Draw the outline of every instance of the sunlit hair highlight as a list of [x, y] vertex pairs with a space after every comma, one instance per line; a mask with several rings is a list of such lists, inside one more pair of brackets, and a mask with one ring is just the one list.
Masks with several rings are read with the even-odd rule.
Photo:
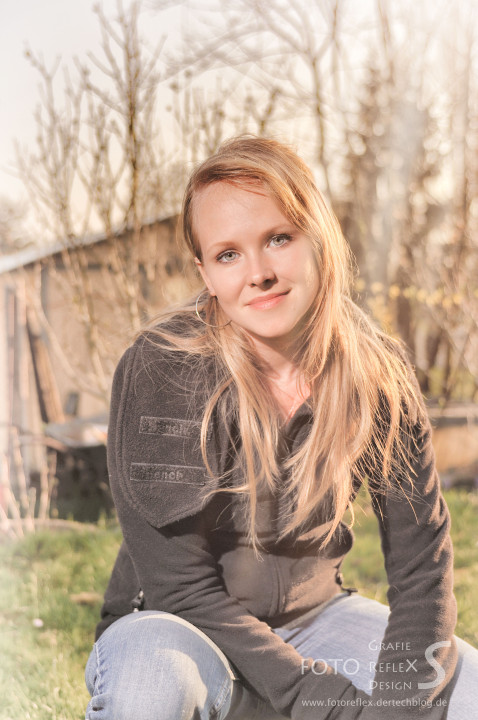
[[[202, 258], [195, 230], [195, 200], [202, 189], [214, 183], [227, 182], [242, 186], [259, 183], [279, 204], [284, 215], [311, 239], [318, 266], [320, 288], [293, 349], [298, 372], [310, 389], [312, 420], [309, 433], [298, 451], [280, 466], [281, 420], [260, 361], [246, 333], [233, 323], [229, 324], [216, 299], [207, 295], [201, 309], [209, 326], [194, 321], [195, 306], [192, 302], [164, 315], [154, 331], [158, 341], [197, 358], [217, 358], [217, 381], [206, 407], [202, 425], [202, 453], [210, 473], [206, 442], [208, 426], [215, 411], [228, 428], [232, 419], [237, 426], [241, 442], [235, 460], [246, 481], [228, 491], [243, 494], [249, 508], [249, 538], [256, 545], [255, 523], [258, 489], [267, 484], [273, 491], [282, 477], [281, 492], [285, 494], [285, 514], [282, 520], [282, 537], [294, 534], [320, 538], [325, 546], [336, 532], [353, 495], [354, 481], [361, 482], [365, 476], [374, 479], [374, 487], [395, 486], [405, 466], [411, 476], [416, 427], [423, 412], [422, 402], [399, 344], [380, 332], [350, 297], [353, 278], [351, 257], [337, 220], [317, 188], [310, 170], [290, 147], [272, 139], [244, 136], [225, 142], [214, 155], [198, 166], [191, 176], [185, 192], [181, 221], [184, 240], [193, 257]], [[191, 319], [178, 334], [167, 328], [172, 319]]]

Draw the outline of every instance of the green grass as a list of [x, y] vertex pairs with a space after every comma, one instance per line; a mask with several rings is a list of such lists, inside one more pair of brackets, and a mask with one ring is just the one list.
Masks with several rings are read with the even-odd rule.
[[[60, 532], [43, 531], [17, 542], [7, 542], [0, 546], [0, 720], [82, 720], [88, 699], [83, 678], [84, 666], [93, 642], [94, 628], [98, 618], [101, 600], [120, 541], [120, 533], [116, 526], [89, 526]], [[456, 588], [459, 610], [457, 634], [478, 647], [478, 617], [474, 609], [478, 579], [478, 550], [476, 529], [478, 525], [478, 493], [447, 491], [446, 497], [453, 518], [452, 532], [455, 548]], [[382, 601], [386, 599], [386, 583], [376, 522], [371, 509], [365, 506], [357, 515], [355, 530], [356, 542], [344, 565], [345, 583], [359, 588], [362, 593]], [[78, 604], [71, 596], [82, 592], [99, 593], [96, 601], [86, 605]], [[42, 619], [43, 627], [34, 627], [36, 617]]]
[[[44, 531], [31, 535], [20, 541], [3, 545], [0, 549], [0, 714], [1, 720], [78, 720], [84, 717], [88, 696], [83, 680], [84, 666], [93, 642], [94, 628], [98, 618], [101, 601], [100, 596], [94, 604], [81, 605], [69, 597], [80, 592], [103, 593], [120, 541], [120, 534], [117, 528], [90, 528], [84, 529], [58, 532]], [[43, 625], [40, 629], [33, 625], [36, 618], [42, 619]]]

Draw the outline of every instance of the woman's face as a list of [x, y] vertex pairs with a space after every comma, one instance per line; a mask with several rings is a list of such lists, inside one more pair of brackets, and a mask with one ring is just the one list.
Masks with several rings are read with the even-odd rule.
[[211, 295], [215, 295], [223, 311], [232, 321], [240, 326], [254, 339], [268, 343], [292, 339], [315, 298], [319, 288], [318, 268], [310, 239], [285, 216], [278, 203], [262, 185], [242, 187], [219, 181], [204, 187], [194, 196], [193, 221], [195, 236], [200, 245], [201, 261], [196, 258], [196, 263]]

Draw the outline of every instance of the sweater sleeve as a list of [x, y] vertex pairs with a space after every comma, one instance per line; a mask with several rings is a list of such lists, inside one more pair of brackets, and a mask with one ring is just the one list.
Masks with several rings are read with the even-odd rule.
[[450, 517], [440, 490], [439, 478], [436, 471], [429, 422], [415, 428], [416, 441], [410, 471], [393, 487], [383, 493], [374, 494], [374, 509], [378, 519], [389, 587], [388, 598], [390, 609], [389, 619], [375, 671], [371, 704], [363, 713], [364, 720], [381, 720], [417, 717], [435, 720], [445, 718], [457, 656], [453, 636], [456, 620], [456, 605], [453, 593], [453, 557], [450, 533]]
[[145, 607], [173, 613], [190, 622], [211, 638], [225, 654], [244, 680], [279, 713], [297, 720], [335, 720], [351, 720], [361, 717], [364, 702], [369, 696], [355, 688], [348, 679], [328, 668], [321, 675], [312, 673], [312, 659], [303, 659], [298, 652], [275, 634], [268, 625], [250, 614], [238, 601], [226, 592], [208, 541], [206, 512], [197, 512], [156, 528], [129, 496], [125, 475], [130, 472], [131, 464], [143, 462], [145, 458], [135, 457], [134, 443], [125, 444], [122, 439], [128, 432], [128, 424], [136, 421], [135, 405], [141, 401], [141, 382], [132, 383], [130, 378], [139, 376], [133, 370], [135, 350], [130, 349], [119, 365], [114, 379], [108, 439], [108, 461], [111, 487], [126, 545], [145, 598]]

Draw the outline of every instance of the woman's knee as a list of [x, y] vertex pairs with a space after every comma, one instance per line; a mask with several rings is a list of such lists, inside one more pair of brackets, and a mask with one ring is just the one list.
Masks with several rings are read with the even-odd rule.
[[232, 673], [228, 672], [227, 660], [222, 661], [220, 651], [198, 630], [179, 618], [163, 613], [146, 611], [128, 616], [119, 620], [110, 627], [98, 641], [87, 665], [87, 684], [92, 695], [87, 714], [88, 720], [143, 720], [165, 720], [208, 717], [213, 704], [218, 702], [221, 690], [227, 701], [227, 685], [232, 688]]

